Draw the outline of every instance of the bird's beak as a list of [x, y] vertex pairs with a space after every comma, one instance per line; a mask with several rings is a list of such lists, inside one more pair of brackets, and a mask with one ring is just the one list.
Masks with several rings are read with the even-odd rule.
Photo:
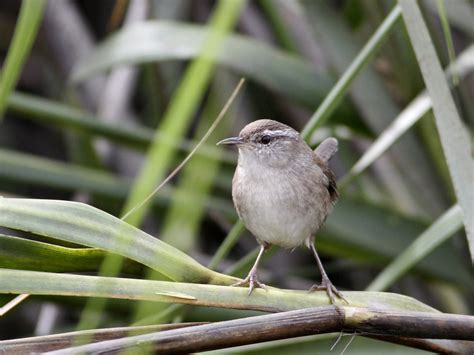
[[229, 138], [224, 139], [220, 141], [215, 145], [236, 145], [244, 143], [240, 137], [231, 137]]

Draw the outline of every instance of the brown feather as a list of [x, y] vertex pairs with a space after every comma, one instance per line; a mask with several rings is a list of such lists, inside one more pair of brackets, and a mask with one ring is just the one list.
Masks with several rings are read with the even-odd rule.
[[320, 167], [327, 178], [328, 180], [327, 188], [330, 196], [331, 202], [334, 204], [338, 198], [339, 195], [337, 189], [337, 185], [335, 176], [333, 172], [325, 162], [323, 162], [315, 153], [314, 158], [316, 162]]

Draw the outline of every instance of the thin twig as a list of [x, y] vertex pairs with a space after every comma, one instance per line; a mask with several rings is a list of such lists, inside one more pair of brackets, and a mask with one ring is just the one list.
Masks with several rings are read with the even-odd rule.
[[17, 296], [9, 302], [0, 308], [0, 317], [4, 315], [9, 311], [12, 309], [27, 298], [30, 295], [28, 294], [21, 294]]
[[233, 102], [239, 92], [245, 81], [243, 77], [239, 82], [231, 95], [215, 120], [206, 133], [194, 148], [180, 164], [152, 191], [146, 198], [136, 205], [124, 215], [120, 219], [124, 220], [135, 211], [141, 207], [145, 204], [167, 183], [174, 177], [191, 158], [212, 133], [227, 112], [230, 106]]

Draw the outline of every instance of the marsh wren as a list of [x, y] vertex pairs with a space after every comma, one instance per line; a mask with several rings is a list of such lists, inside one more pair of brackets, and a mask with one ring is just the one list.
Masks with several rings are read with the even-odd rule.
[[255, 287], [266, 287], [257, 279], [257, 267], [264, 252], [271, 244], [291, 249], [304, 244], [312, 250], [322, 277], [321, 285], [313, 286], [310, 290], [326, 290], [331, 303], [335, 303], [335, 295], [344, 300], [343, 296], [330, 281], [323, 267], [315, 247], [314, 238], [315, 234], [324, 223], [338, 196], [334, 174], [328, 167], [328, 161], [337, 152], [338, 141], [334, 138], [327, 138], [313, 151], [294, 129], [279, 122], [265, 119], [252, 122], [243, 128], [238, 137], [232, 137], [223, 140], [216, 144], [236, 145], [239, 151], [238, 164], [232, 181], [232, 193], [234, 205], [240, 218], [248, 230], [254, 235], [261, 247], [255, 263], [245, 279], [233, 286], [249, 285], [249, 296]]

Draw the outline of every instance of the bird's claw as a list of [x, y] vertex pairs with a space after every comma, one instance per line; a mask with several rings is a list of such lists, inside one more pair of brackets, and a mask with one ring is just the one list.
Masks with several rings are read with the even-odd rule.
[[256, 272], [252, 270], [245, 279], [242, 280], [231, 285], [233, 287], [245, 286], [248, 285], [249, 287], [248, 296], [250, 296], [254, 289], [257, 288], [261, 288], [267, 291], [268, 289], [266, 285], [258, 281], [257, 277]]
[[344, 301], [348, 304], [350, 304], [349, 302], [343, 295], [332, 283], [327, 276], [325, 277], [323, 276], [322, 280], [320, 285], [315, 285], [310, 288], [309, 292], [312, 292], [318, 290], [326, 290], [326, 292], [330, 300], [331, 304], [335, 305], [336, 304], [335, 295]]

